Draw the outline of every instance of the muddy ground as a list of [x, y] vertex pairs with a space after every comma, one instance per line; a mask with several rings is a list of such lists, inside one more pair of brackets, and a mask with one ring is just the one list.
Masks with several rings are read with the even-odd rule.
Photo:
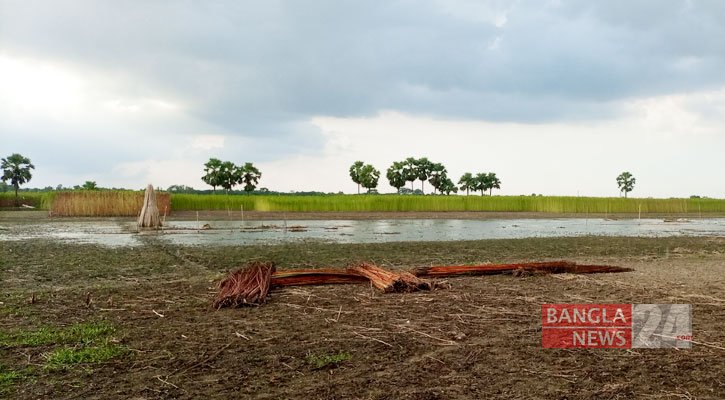
[[[370, 244], [335, 244], [307, 243], [270, 246], [174, 247], [145, 234], [143, 246], [111, 249], [93, 245], [65, 244], [38, 239], [0, 243], [0, 330], [5, 336], [104, 320], [116, 328], [111, 341], [128, 350], [123, 355], [101, 362], [72, 364], [62, 369], [45, 369], [55, 344], [0, 346], [0, 365], [7, 371], [21, 371], [1, 387], [0, 398], [174, 398], [445, 399], [498, 398], [722, 398], [725, 386], [725, 238], [563, 238]], [[228, 271], [250, 260], [272, 260], [282, 269], [297, 267], [341, 267], [364, 259], [391, 268], [427, 265], [539, 261], [557, 259], [635, 267], [635, 271], [623, 274], [462, 277], [448, 280], [450, 289], [406, 294], [383, 294], [363, 284], [275, 289], [264, 306], [215, 311], [209, 307], [216, 283]], [[541, 349], [540, 307], [542, 303], [591, 303], [692, 303], [694, 346], [688, 350], [660, 349]]]

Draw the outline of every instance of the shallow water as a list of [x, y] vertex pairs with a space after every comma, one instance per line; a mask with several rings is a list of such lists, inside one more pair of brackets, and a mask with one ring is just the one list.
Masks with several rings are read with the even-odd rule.
[[[0, 241], [46, 238], [62, 241], [98, 244], [108, 246], [135, 246], [143, 243], [144, 234], [172, 244], [195, 245], [274, 244], [295, 241], [320, 241], [340, 243], [363, 243], [409, 241], [439, 241], [542, 237], [566, 237], [591, 235], [645, 237], [688, 236], [714, 236], [725, 237], [725, 219], [700, 219], [665, 222], [660, 219], [630, 219], [614, 220], [573, 218], [569, 219], [511, 219], [489, 220], [437, 219], [379, 220], [302, 220], [284, 221], [244, 221], [169, 221], [162, 232], [138, 232], [133, 221], [96, 221], [28, 223], [18, 223], [0, 225]], [[199, 229], [208, 223], [212, 229]]]

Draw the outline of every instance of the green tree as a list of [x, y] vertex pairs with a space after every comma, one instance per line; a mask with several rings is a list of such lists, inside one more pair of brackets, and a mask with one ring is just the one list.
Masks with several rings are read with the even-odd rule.
[[442, 164], [438, 163], [431, 163], [431, 165], [428, 179], [431, 185], [434, 189], [434, 193], [436, 192], [447, 178], [447, 170]]
[[488, 182], [489, 178], [487, 173], [479, 173], [475, 176], [474, 181], [474, 185], [473, 189], [477, 191], [480, 190], [481, 192], [481, 196], [483, 196], [486, 190], [487, 192], [488, 188]]
[[460, 190], [465, 190], [466, 191], [466, 195], [469, 195], [471, 189], [472, 190], [476, 190], [476, 180], [473, 176], [472, 174], [467, 172], [466, 174], [462, 175], [458, 182], [458, 184], [462, 186], [460, 186]]
[[617, 183], [621, 193], [623, 191], [625, 199], [627, 197], [627, 193], [632, 191], [636, 182], [636, 180], [630, 172], [622, 172], [617, 178]]
[[450, 178], [446, 177], [444, 178], [442, 182], [438, 188], [439, 189], [441, 193], [445, 193], [446, 195], [450, 195], [451, 192], [455, 193], [459, 190], [458, 189], [454, 183]]
[[411, 182], [411, 189], [413, 192], [413, 183], [418, 177], [418, 172], [417, 168], [418, 160], [412, 157], [408, 157], [405, 161], [402, 162], [402, 174], [404, 179]]
[[195, 193], [196, 191], [193, 187], [182, 185], [170, 185], [167, 190], [172, 193]]
[[30, 159], [17, 153], [14, 153], [8, 157], [1, 159], [0, 167], [3, 171], [3, 175], [0, 179], [4, 182], [10, 181], [10, 184], [14, 187], [15, 195], [15, 205], [19, 207], [18, 194], [19, 186], [30, 181], [32, 177], [31, 171], [30, 170], [35, 168]]
[[432, 171], [433, 163], [429, 161], [426, 157], [416, 160], [415, 166], [416, 164], [416, 176], [421, 182], [421, 191], [424, 195], [424, 183], [429, 177]]
[[368, 194], [373, 189], [377, 187], [380, 175], [380, 172], [373, 167], [373, 166], [369, 164], [362, 167], [360, 173], [360, 178], [361, 184], [364, 188], [368, 189]]
[[485, 184], [487, 190], [488, 188], [490, 196], [492, 196], [492, 189], [497, 188], [495, 189], [500, 189], [500, 186], [501, 182], [495, 173], [489, 173], [486, 175]]
[[394, 162], [387, 170], [386, 176], [391, 186], [396, 188], [400, 195], [401, 188], [405, 185], [406, 180], [404, 174], [404, 170], [403, 163], [399, 162]]
[[85, 182], [81, 187], [82, 190], [99, 190], [95, 181], [85, 181]]
[[205, 168], [204, 169], [205, 175], [200, 179], [204, 182], [213, 187], [214, 193], [217, 186], [221, 186], [223, 181], [223, 177], [221, 173], [222, 164], [221, 160], [215, 158], [211, 158], [208, 162], [204, 164]]
[[241, 169], [241, 179], [240, 183], [244, 184], [244, 189], [248, 194], [255, 189], [260, 180], [262, 176], [261, 172], [251, 163], [247, 161]]
[[361, 171], [364, 165], [365, 164], [361, 161], [357, 161], [352, 164], [352, 165], [349, 170], [350, 178], [351, 176], [352, 181], [358, 185], [358, 194], [360, 194], [361, 178]]
[[233, 163], [229, 161], [223, 161], [219, 170], [220, 184], [227, 192], [231, 191], [235, 185], [239, 183], [241, 179], [241, 169]]

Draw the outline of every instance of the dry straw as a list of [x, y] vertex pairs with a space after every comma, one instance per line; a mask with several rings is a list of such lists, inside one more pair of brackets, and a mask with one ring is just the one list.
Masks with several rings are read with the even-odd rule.
[[224, 307], [236, 307], [263, 303], [271, 287], [319, 284], [355, 283], [368, 282], [385, 293], [396, 292], [410, 292], [420, 290], [432, 290], [438, 286], [434, 283], [419, 277], [444, 277], [468, 275], [512, 274], [516, 276], [525, 276], [535, 273], [572, 273], [577, 274], [623, 272], [633, 271], [632, 269], [614, 266], [598, 265], [580, 265], [564, 261], [511, 264], [452, 266], [438, 266], [414, 268], [409, 271], [389, 271], [370, 263], [363, 262], [349, 267], [345, 270], [335, 269], [311, 269], [276, 272], [273, 263], [253, 262], [233, 272], [219, 284], [220, 291], [213, 301], [213, 306], [218, 309]]
[[[142, 208], [144, 200], [144, 193], [131, 191], [70, 191], [68, 192], [61, 192], [56, 195], [53, 201], [51, 214], [54, 216], [138, 216]], [[156, 200], [157, 206], [161, 209], [170, 210], [170, 195], [167, 193], [156, 193]]]

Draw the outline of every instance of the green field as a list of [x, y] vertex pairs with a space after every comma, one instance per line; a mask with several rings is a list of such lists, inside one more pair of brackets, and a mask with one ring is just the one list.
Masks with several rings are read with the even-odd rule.
[[[503, 211], [526, 212], [580, 213], [671, 213], [725, 212], [725, 199], [677, 199], [577, 197], [557, 196], [436, 196], [404, 195], [350, 195], [304, 196], [199, 194], [171, 194], [171, 210], [226, 210], [239, 211], [243, 205], [244, 210], [301, 212], [348, 211]], [[56, 192], [25, 192], [21, 194], [22, 202], [47, 210], [51, 208]], [[0, 193], [0, 199], [3, 205], [11, 204], [14, 193]]]
[[274, 211], [461, 211], [515, 211], [567, 213], [655, 213], [725, 212], [725, 199], [676, 199], [573, 197], [555, 196], [439, 196], [399, 195], [341, 195], [319, 196], [258, 196], [173, 194], [171, 200], [172, 210], [239, 210], [243, 206], [245, 210]]

